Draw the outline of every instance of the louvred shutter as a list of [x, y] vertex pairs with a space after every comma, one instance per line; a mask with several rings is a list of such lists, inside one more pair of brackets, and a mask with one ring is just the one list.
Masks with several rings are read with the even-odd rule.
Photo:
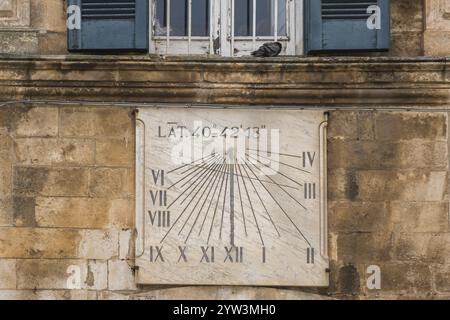
[[[381, 51], [389, 49], [390, 35], [390, 21], [389, 0], [305, 0], [305, 29], [306, 53], [325, 51]], [[380, 21], [380, 28], [369, 29], [366, 23], [373, 13], [368, 13], [367, 9], [374, 5], [379, 7]]]
[[148, 0], [112, 0], [108, 1], [100, 0], [68, 0], [68, 6], [74, 5], [79, 6], [81, 14], [81, 28], [78, 30], [68, 30], [68, 44], [69, 50], [148, 50]]

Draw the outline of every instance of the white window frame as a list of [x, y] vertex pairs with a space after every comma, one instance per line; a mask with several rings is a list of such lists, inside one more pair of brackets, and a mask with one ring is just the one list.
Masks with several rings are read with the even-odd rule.
[[[287, 36], [280, 37], [276, 33], [279, 31], [276, 29], [273, 36], [268, 36], [260, 37], [255, 35], [248, 37], [243, 37], [233, 36], [234, 30], [234, 21], [233, 17], [234, 9], [234, 2], [240, 0], [211, 0], [210, 14], [214, 18], [210, 19], [210, 32], [209, 36], [203, 37], [190, 36], [191, 32], [191, 5], [193, 0], [188, 1], [188, 36], [170, 36], [170, 28], [167, 28], [166, 35], [160, 36], [155, 35], [156, 27], [155, 23], [156, 5], [156, 0], [150, 0], [149, 13], [150, 20], [149, 44], [149, 53], [153, 54], [168, 55], [217, 55], [227, 57], [234, 57], [247, 56], [265, 42], [278, 41], [282, 43], [283, 47], [282, 55], [303, 55], [303, 0], [286, 0], [287, 12], [286, 16], [287, 20], [286, 26], [287, 32]], [[219, 49], [214, 47], [215, 41], [217, 46], [217, 39], [220, 44]], [[168, 25], [170, 25], [170, 17], [167, 18]], [[256, 5], [258, 0], [253, 0]], [[252, 20], [256, 23], [255, 19]]]

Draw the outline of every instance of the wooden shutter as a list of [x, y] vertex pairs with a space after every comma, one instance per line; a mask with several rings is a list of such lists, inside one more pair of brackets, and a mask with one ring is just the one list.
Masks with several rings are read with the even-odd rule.
[[81, 30], [68, 30], [68, 50], [148, 50], [148, 0], [68, 0], [68, 5], [78, 5], [81, 9]]
[[[390, 35], [390, 19], [389, 0], [305, 0], [305, 43], [306, 53], [325, 51], [383, 51], [389, 49]], [[367, 21], [371, 14], [367, 13], [367, 8], [371, 5], [378, 5], [381, 10], [381, 29], [374, 29], [372, 30], [367, 27]]]

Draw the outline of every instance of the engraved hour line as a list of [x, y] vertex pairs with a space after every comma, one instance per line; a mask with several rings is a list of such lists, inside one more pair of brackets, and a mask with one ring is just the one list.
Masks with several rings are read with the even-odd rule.
[[226, 168], [227, 172], [226, 177], [225, 188], [223, 200], [222, 207], [221, 216], [221, 220], [219, 234], [219, 239], [222, 239], [222, 231], [224, 216], [225, 205], [227, 193], [228, 187], [229, 172], [229, 168], [227, 164]]
[[[262, 181], [269, 184], [274, 184], [282, 186], [288, 188], [296, 190], [299, 190], [299, 188], [295, 186], [292, 186], [284, 184], [278, 184], [280, 183], [264, 180], [260, 180]], [[255, 178], [243, 176], [245, 178], [249, 180], [256, 180]], [[242, 175], [235, 174], [235, 176], [240, 176]], [[224, 172], [222, 171], [221, 171], [222, 173]], [[221, 170], [220, 168], [219, 170]]]
[[243, 178], [242, 172], [239, 164], [237, 164], [237, 168], [239, 169], [241, 179], [244, 186], [249, 203], [255, 222], [256, 228], [257, 226], [258, 234], [259, 234], [262, 246], [265, 246], [261, 231], [256, 217], [252, 203], [250, 199], [249, 193], [244, 179]]
[[[275, 186], [276, 185], [282, 190], [292, 199], [303, 208], [306, 210], [309, 210], [301, 203], [293, 196], [288, 192], [280, 185], [276, 183], [275, 182], [270, 176], [267, 176], [270, 180], [274, 182]], [[258, 167], [254, 164], [250, 162], [250, 163], [262, 173], [264, 172]], [[263, 180], [259, 179], [257, 179], [261, 182], [265, 182]]]
[[[212, 180], [213, 179], [209, 179], [216, 173], [213, 171], [211, 171], [206, 177], [207, 181], [209, 181], [208, 184], [202, 184], [198, 191], [201, 191], [204, 187], [204, 189], [195, 205], [191, 211], [189, 215], [183, 225], [181, 229], [179, 230], [178, 235], [180, 235], [183, 230], [190, 219], [201, 200], [203, 196], [207, 190], [207, 188], [211, 182]], [[216, 164], [215, 167], [221, 166], [220, 165], [220, 164]]]
[[283, 156], [298, 158], [302, 159], [303, 157], [300, 155], [287, 154], [283, 153], [278, 153], [270, 151], [264, 150], [261, 151], [261, 150], [247, 148], [247, 150], [251, 151], [255, 151], [262, 152], [269, 154], [275, 154]]
[[[257, 189], [252, 180], [250, 180], [252, 186], [255, 191], [255, 192], [259, 199], [261, 204], [265, 210], [268, 216], [270, 221], [272, 224], [277, 234], [279, 238], [281, 236], [274, 222], [265, 205], [260, 195], [257, 190]], [[243, 164], [243, 168], [244, 170], [246, 175], [249, 177], [249, 175], [244, 165]]]
[[222, 192], [222, 189], [225, 178], [226, 171], [224, 171], [222, 175], [221, 182], [221, 187], [220, 185], [218, 196], [216, 201], [216, 205], [214, 211], [214, 212], [210, 226], [210, 228], [207, 240], [207, 244], [209, 244], [210, 239], [215, 218], [217, 212], [218, 204], [220, 200], [220, 196]]
[[[209, 168], [204, 169], [202, 174], [200, 174], [200, 177], [197, 178], [202, 180], [199, 181], [204, 181], [207, 175], [212, 175], [217, 167], [217, 165], [221, 163], [219, 162], [217, 158], [212, 164], [212, 166], [207, 167]], [[193, 191], [191, 191], [181, 202], [182, 205], [189, 197], [189, 196]], [[193, 190], [197, 189], [197, 188], [200, 184], [201, 183], [197, 183], [194, 187], [194, 189]], [[188, 189], [195, 183], [195, 182], [188, 187]], [[203, 188], [203, 185], [201, 185], [200, 189]], [[183, 186], [182, 189], [184, 186], [183, 184]]]
[[[201, 189], [200, 188], [189, 202], [188, 204], [183, 210], [172, 225], [163, 238], [162, 237], [161, 244], [169, 234], [173, 228], [177, 223], [183, 215], [191, 203], [195, 198], [198, 193], [199, 193]], [[200, 184], [205, 178], [202, 178], [198, 183]]]
[[[283, 208], [272, 194], [262, 182], [260, 182], [260, 183], [266, 191], [271, 197], [285, 215], [289, 220], [295, 228], [299, 233], [303, 239], [307, 242], [307, 243], [311, 248], [311, 245], [309, 241], [304, 235], [299, 228], [294, 222]], [[246, 165], [255, 177], [257, 178], [257, 176], [247, 163]]]
[[[185, 242], [186, 244], [197, 222], [206, 203], [209, 198], [209, 196], [220, 175], [220, 171], [216, 171], [215, 175], [212, 181], [211, 187], [209, 189], [208, 193], [205, 198], [201, 207], [198, 212], [198, 213], [190, 230], [189, 233], [186, 238]], [[209, 205], [208, 210], [212, 202], [213, 201], [209, 201]], [[225, 164], [221, 164], [222, 167]]]
[[[206, 169], [204, 171], [200, 176], [199, 179], [200, 179], [196, 184], [190, 193], [182, 200], [180, 204], [182, 205], [189, 197], [195, 189], [200, 186], [200, 190], [204, 185], [199, 182], [201, 182], [205, 181], [206, 178], [214, 173], [216, 171], [213, 169], [217, 168], [217, 167], [220, 163], [216, 161], [217, 162], [213, 163], [213, 166]], [[189, 189], [194, 184], [192, 184], [187, 188]]]
[[[281, 172], [278, 171], [263, 163], [260, 160], [253, 157], [246, 153], [245, 155], [250, 158], [254, 159], [255, 160], [259, 163], [270, 169], [275, 172], [275, 173], [280, 175], [291, 181], [300, 186], [303, 187], [303, 184], [299, 183], [293, 179], [287, 176]], [[244, 162], [246, 162], [245, 160], [244, 158]]]
[[[209, 204], [204, 218], [200, 229], [198, 235], [199, 236], [201, 235], [203, 228], [209, 212], [209, 210], [214, 202], [214, 198], [221, 179], [220, 176], [221, 171], [217, 171], [219, 174], [216, 185], [215, 186], [213, 194], [211, 198], [211, 201], [209, 201]], [[225, 166], [225, 159], [220, 170]]]
[[[201, 166], [197, 167], [193, 167], [186, 171], [185, 172], [189, 171], [195, 168], [190, 174], [186, 175], [181, 179], [176, 182], [167, 188], [167, 190], [171, 189], [173, 187], [191, 175], [196, 172], [200, 170], [212, 162], [216, 159], [217, 155], [207, 161]], [[195, 175], [188, 180], [189, 181], [196, 177], [198, 175]]]
[[[211, 178], [205, 186], [205, 188], [203, 192], [199, 198], [193, 209], [178, 234], [182, 234], [181, 233], [186, 225], [190, 219], [190, 218], [195, 210], [195, 209], [201, 201], [204, 195], [208, 189], [209, 185], [217, 178], [218, 174], [217, 172], [213, 171], [212, 170], [210, 176], [212, 176]], [[209, 194], [211, 190], [209, 187], [209, 191], [203, 202], [202, 206], [199, 210], [199, 215], [205, 204]], [[195, 222], [196, 222], [198, 218], [198, 214], [195, 220]], [[221, 164], [220, 163], [215, 166], [221, 166]], [[195, 223], [192, 226], [191, 231], [195, 224]], [[201, 190], [203, 187], [202, 185]]]
[[[236, 175], [237, 179], [238, 191], [240, 202], [242, 214], [244, 229], [246, 238], [247, 236], [248, 238], [248, 234], [246, 224], [245, 214], [243, 206], [241, 190], [240, 186], [239, 177], [240, 176]], [[237, 166], [235, 162], [234, 167], [235, 167], [235, 171], [237, 174]]]
[[[179, 194], [175, 200], [170, 204], [169, 203], [168, 209], [180, 198], [195, 184], [197, 183], [198, 184], [200, 180], [194, 180], [183, 192]], [[206, 169], [201, 172], [200, 179], [207, 171], [208, 173], [208, 169], [212, 168], [215, 164], [215, 162], [213, 162], [213, 163], [207, 166]], [[188, 180], [190, 181], [194, 179], [195, 177], [195, 176]], [[192, 193], [194, 189], [188, 194], [188, 196]]]
[[191, 166], [198, 162], [203, 161], [211, 157], [215, 157], [217, 155], [214, 153], [199, 159], [187, 164], [185, 164], [172, 170], [167, 172], [167, 174], [169, 174], [183, 168], [187, 166]]
[[294, 166], [289, 164], [287, 164], [283, 162], [272, 159], [265, 157], [258, 153], [254, 154], [255, 153], [251, 153], [249, 154], [256, 155], [259, 157], [275, 162], [288, 167], [301, 171], [306, 173], [311, 174], [311, 172]]

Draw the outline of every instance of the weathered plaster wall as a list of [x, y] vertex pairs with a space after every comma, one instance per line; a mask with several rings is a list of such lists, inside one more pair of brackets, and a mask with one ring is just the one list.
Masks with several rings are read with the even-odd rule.
[[[67, 54], [65, 12], [66, 0], [5, 0], [0, 10], [0, 53], [27, 54]], [[449, 39], [450, 29], [450, 9], [448, 0], [391, 0], [391, 16], [392, 38], [391, 51], [381, 55], [401, 56], [446, 55], [450, 52], [450, 43]], [[12, 19], [11, 16], [17, 16], [17, 19]]]
[[[223, 287], [166, 289], [146, 287], [136, 288], [133, 277], [133, 250], [134, 206], [133, 202], [134, 124], [131, 108], [118, 107], [40, 105], [36, 107], [25, 105], [11, 105], [0, 109], [0, 298], [58, 299], [169, 298], [325, 298], [330, 295], [337, 298], [450, 298], [450, 235], [448, 181], [448, 115], [444, 112], [332, 111], [329, 120], [329, 193], [329, 240], [331, 264], [331, 288], [313, 289], [228, 288]], [[382, 290], [368, 290], [365, 285], [367, 265], [380, 265], [382, 273]], [[66, 290], [68, 265], [80, 265], [83, 280], [81, 290]]]

